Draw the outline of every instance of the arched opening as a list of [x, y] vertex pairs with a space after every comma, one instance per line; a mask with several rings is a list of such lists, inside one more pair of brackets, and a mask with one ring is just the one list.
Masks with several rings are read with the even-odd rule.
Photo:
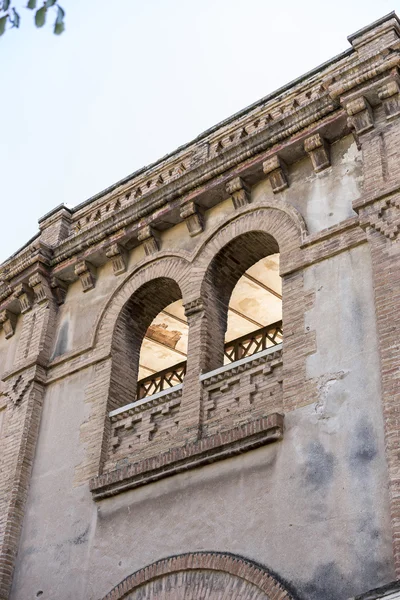
[[222, 248], [212, 261], [205, 276], [202, 293], [207, 302], [207, 344], [208, 352], [205, 358], [203, 372], [211, 371], [231, 362], [235, 362], [276, 345], [282, 341], [282, 287], [279, 272], [279, 249], [276, 240], [265, 232], [255, 231], [238, 236]]
[[[279, 272], [279, 255], [277, 243], [271, 236], [261, 232], [254, 232], [239, 236], [222, 249], [211, 263], [205, 280], [204, 295], [207, 305], [208, 336], [209, 340], [205, 359], [207, 371], [240, 360], [278, 344], [282, 341], [282, 287]], [[137, 400], [162, 392], [182, 383], [186, 370], [188, 334], [188, 326], [179, 288], [175, 282], [160, 278], [144, 286], [132, 300], [130, 310], [135, 320], [136, 340], [140, 339], [140, 353], [137, 362]]]
[[165, 306], [155, 317], [150, 324], [145, 333], [141, 347], [139, 361], [137, 398], [141, 399], [182, 383], [186, 370], [188, 335], [188, 326], [181, 298]]
[[279, 252], [263, 258], [250, 267], [239, 279], [232, 292], [228, 307], [224, 349], [224, 364], [237, 361], [276, 345], [282, 342], [282, 282], [279, 273]]
[[268, 600], [275, 597], [281, 600], [295, 600], [297, 596], [290, 586], [274, 573], [260, 564], [255, 563], [237, 555], [212, 551], [214, 552], [196, 552], [179, 555], [160, 560], [132, 574], [115, 587], [105, 596], [102, 600], [137, 600], [147, 598], [157, 598], [161, 600], [198, 600], [206, 598], [210, 600], [216, 600], [229, 597], [233, 600], [245, 598], [249, 600]]
[[[185, 321], [182, 331], [177, 329], [178, 318], [181, 311], [173, 307], [182, 306], [182, 295], [178, 284], [172, 279], [165, 277], [159, 277], [141, 286], [125, 305], [118, 318], [114, 332], [112, 348], [113, 360], [110, 408], [115, 409], [147, 396], [152, 395], [183, 380], [184, 370], [180, 375], [179, 381], [160, 372], [176, 365], [186, 359], [187, 335], [187, 326]], [[167, 313], [167, 307], [171, 307], [171, 314]], [[173, 311], [178, 312], [175, 320]]]

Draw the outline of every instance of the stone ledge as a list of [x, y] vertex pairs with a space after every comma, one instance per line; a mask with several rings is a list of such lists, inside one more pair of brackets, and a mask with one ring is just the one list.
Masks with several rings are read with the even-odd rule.
[[188, 444], [186, 446], [173, 448], [167, 452], [103, 474], [90, 480], [90, 490], [96, 500], [108, 497], [130, 489], [138, 487], [181, 472], [233, 456], [269, 443], [282, 439], [284, 415], [278, 413], [274, 413], [227, 431], [210, 436]]

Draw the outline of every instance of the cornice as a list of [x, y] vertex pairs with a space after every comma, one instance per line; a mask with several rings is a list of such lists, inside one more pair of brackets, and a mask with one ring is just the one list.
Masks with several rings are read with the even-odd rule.
[[[0, 302], [9, 294], [9, 283], [36, 262], [41, 262], [66, 281], [77, 279], [74, 270], [75, 261], [90, 259], [90, 252], [96, 252], [99, 263], [107, 258], [102, 243], [121, 243], [122, 254], [126, 243], [130, 249], [139, 243], [138, 232], [150, 224], [157, 230], [181, 221], [187, 212], [183, 207], [190, 202], [196, 202], [196, 211], [206, 209], [230, 195], [226, 190], [227, 179], [234, 177], [244, 177], [244, 185], [252, 185], [265, 176], [261, 164], [278, 153], [288, 165], [307, 155], [303, 139], [307, 135], [319, 135], [324, 145], [349, 134], [353, 119], [347, 119], [349, 110], [346, 105], [353, 103], [353, 96], [364, 96], [366, 104], [378, 104], [381, 100], [375, 88], [390, 77], [397, 77], [400, 61], [399, 20], [391, 13], [348, 38], [353, 48], [202, 134], [193, 141], [157, 162], [135, 173], [72, 210], [59, 206], [40, 220], [41, 230], [55, 226], [63, 214], [63, 229], [49, 249], [38, 238], [9, 259], [0, 269]], [[363, 89], [374, 89], [371, 98]], [[213, 194], [210, 185], [214, 186]]]

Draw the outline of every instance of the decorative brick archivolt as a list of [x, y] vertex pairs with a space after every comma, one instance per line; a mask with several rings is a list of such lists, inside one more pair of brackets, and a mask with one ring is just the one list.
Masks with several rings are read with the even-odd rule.
[[95, 328], [93, 345], [103, 349], [110, 348], [114, 329], [118, 317], [124, 306], [134, 294], [138, 291], [140, 287], [153, 280], [160, 278], [172, 279], [176, 282], [181, 290], [184, 304], [188, 297], [190, 290], [189, 261], [182, 256], [166, 257], [158, 257], [145, 262], [140, 265], [131, 273], [127, 277], [113, 293], [109, 299], [100, 316], [97, 324]]
[[212, 552], [194, 552], [170, 557], [160, 560], [137, 571], [125, 579], [106, 595], [102, 600], [137, 600], [141, 598], [158, 598], [162, 600], [191, 600], [202, 597], [205, 591], [204, 585], [206, 580], [207, 599], [212, 600], [220, 600], [226, 597], [229, 590], [229, 598], [240, 600], [296, 600], [297, 596], [282, 579], [265, 567], [248, 559], [228, 553]]
[[[202, 245], [197, 249], [195, 261], [197, 277], [200, 270], [204, 274], [213, 259], [224, 246], [236, 237], [247, 233], [259, 231], [267, 234], [275, 239], [279, 247], [281, 274], [298, 263], [300, 250], [303, 240], [307, 235], [307, 228], [304, 218], [293, 206], [286, 202], [278, 200], [274, 202], [270, 201], [254, 203], [239, 210], [223, 223], [211, 229], [206, 239], [202, 240]], [[201, 295], [201, 281], [198, 290], [191, 290], [191, 294]]]

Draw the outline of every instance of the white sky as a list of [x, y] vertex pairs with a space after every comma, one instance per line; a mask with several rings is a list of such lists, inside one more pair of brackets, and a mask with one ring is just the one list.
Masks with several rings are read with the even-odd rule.
[[[8, 31], [0, 41], [1, 88], [0, 97], [0, 210], [0, 263], [36, 234], [38, 218], [62, 202], [74, 206], [146, 164], [154, 161], [223, 119], [348, 48], [347, 36], [394, 9], [400, 14], [400, 0], [288, 0], [281, 2], [266, 0], [90, 0], [59, 0], [66, 12], [66, 31], [59, 37], [52, 35], [50, 26], [38, 31], [33, 25], [31, 12], [21, 7], [21, 29]], [[18, 8], [26, 5], [26, 0], [14, 0]]]

